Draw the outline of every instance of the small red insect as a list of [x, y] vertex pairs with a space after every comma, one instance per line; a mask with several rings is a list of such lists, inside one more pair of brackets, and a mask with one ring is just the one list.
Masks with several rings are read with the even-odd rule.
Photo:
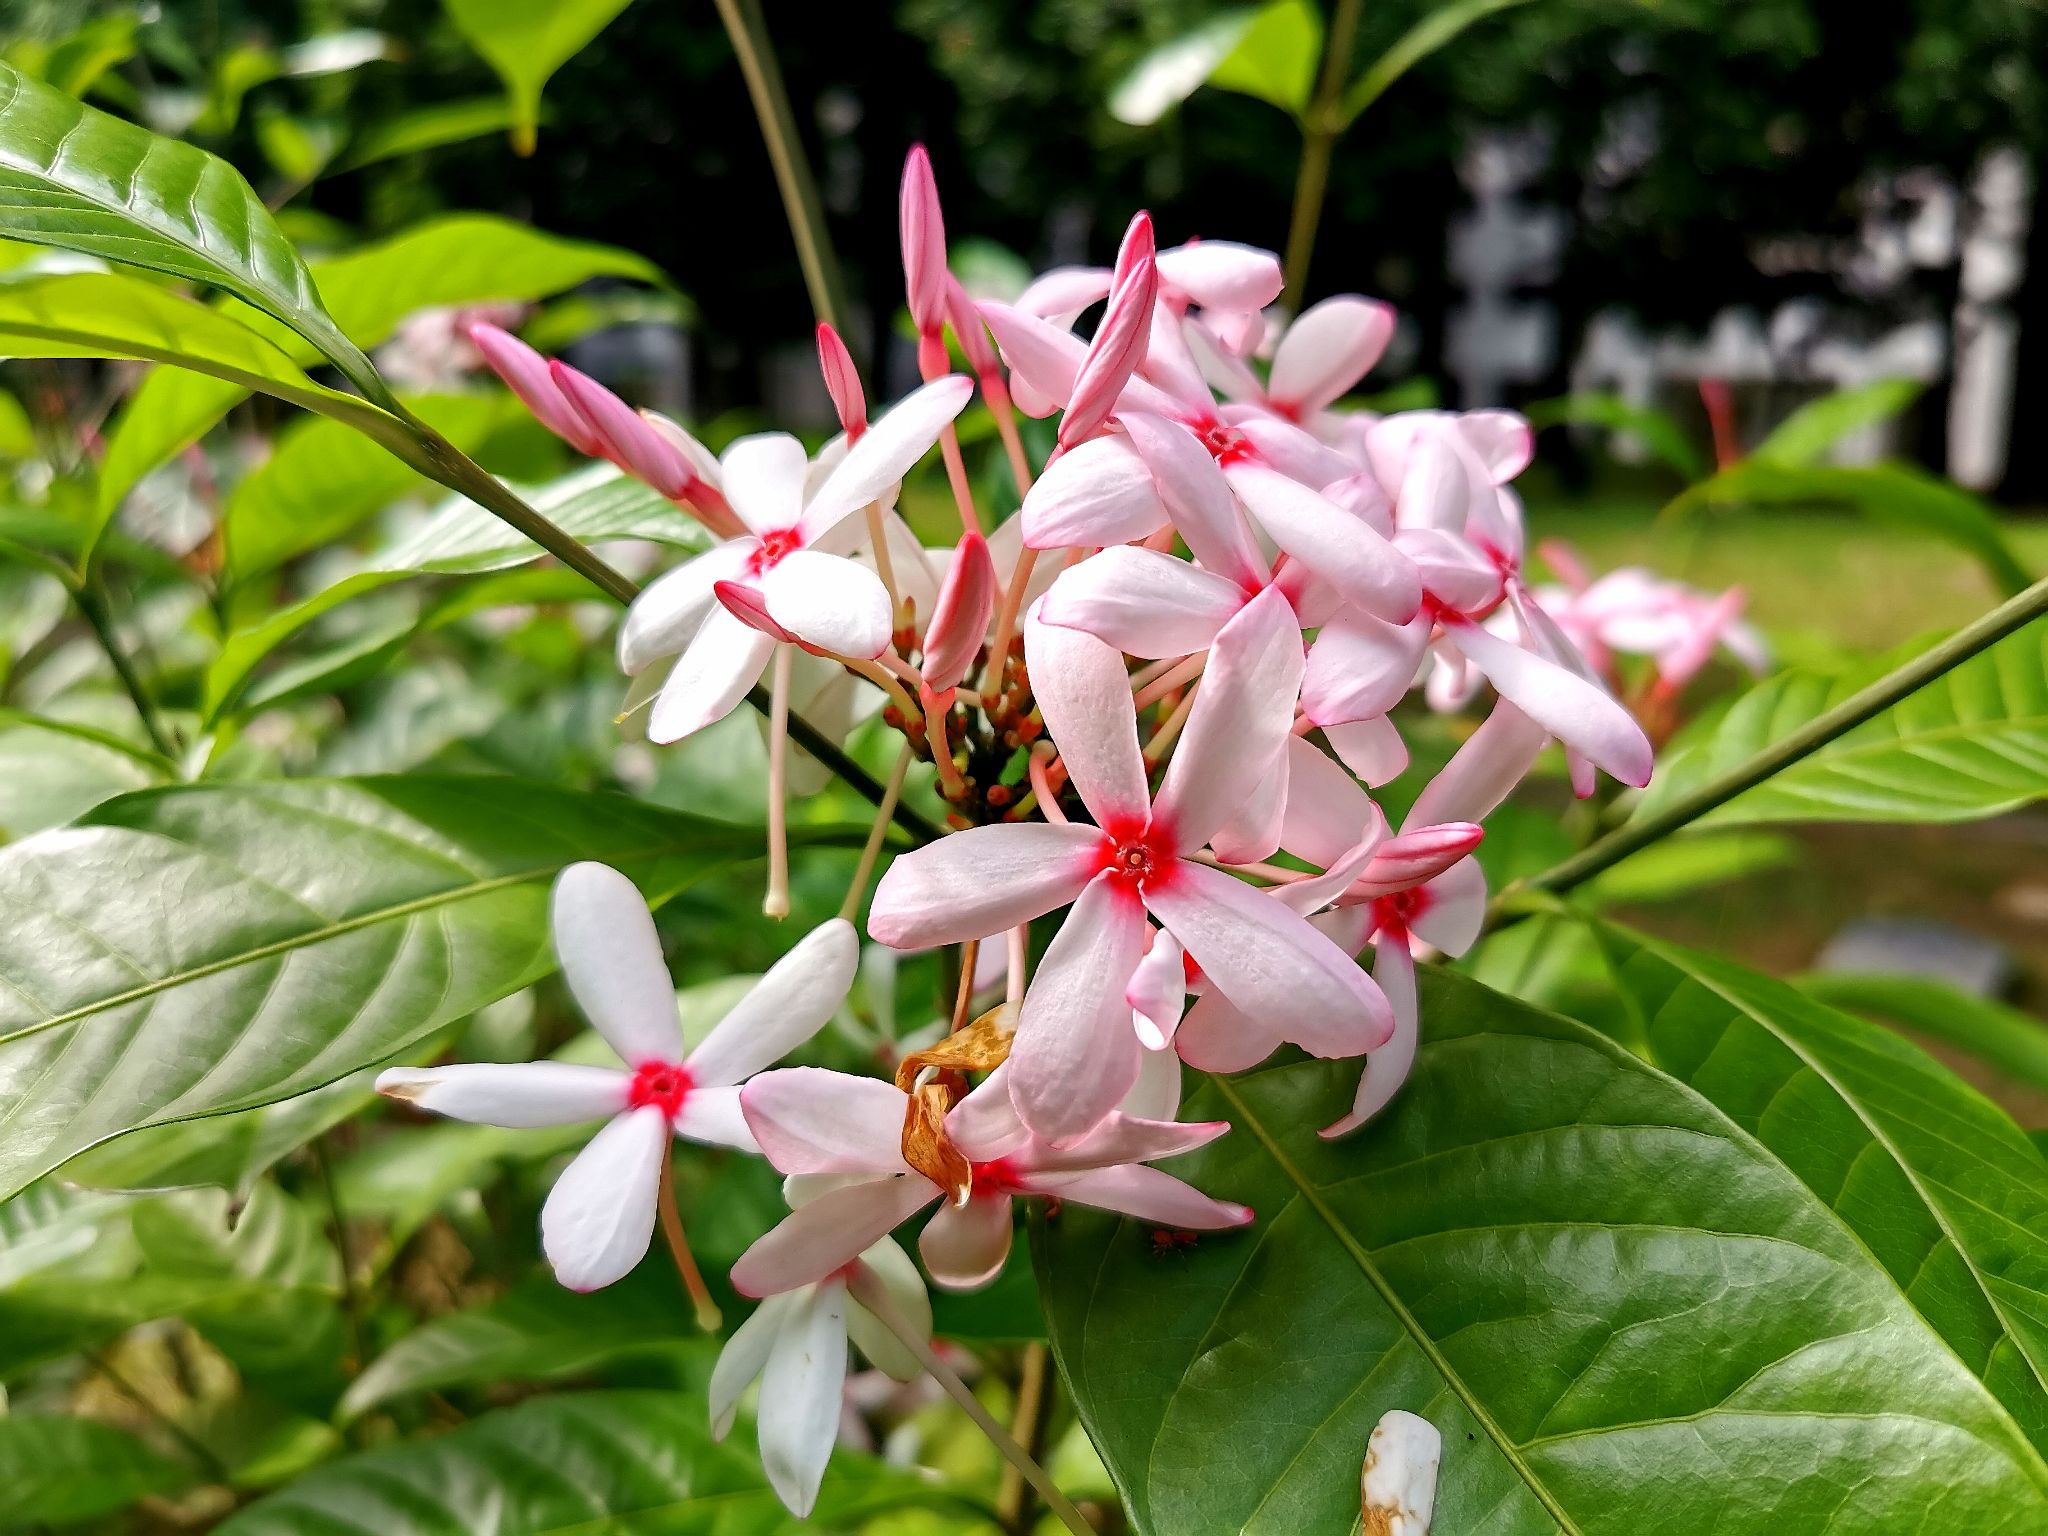
[[1154, 1229], [1150, 1235], [1150, 1251], [1156, 1256], [1163, 1256], [1176, 1250], [1193, 1248], [1200, 1240], [1195, 1232]]

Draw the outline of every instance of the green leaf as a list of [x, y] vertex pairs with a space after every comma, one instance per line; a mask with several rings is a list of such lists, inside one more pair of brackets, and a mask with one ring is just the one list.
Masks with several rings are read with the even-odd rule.
[[1143, 1536], [1284, 1536], [1355, 1529], [1362, 1450], [1378, 1418], [1395, 1407], [1427, 1416], [1444, 1436], [1436, 1536], [1567, 1531], [1592, 1536], [1711, 1530], [1722, 1536], [1812, 1531], [1966, 1530], [2048, 1522], [2048, 1464], [1839, 1217], [1753, 1136], [1696, 1092], [1594, 1032], [1429, 966], [1421, 979], [1422, 1042], [1412, 1078], [1386, 1114], [1352, 1138], [1330, 1144], [1314, 1133], [1350, 1104], [1357, 1066], [1292, 1059], [1201, 1086], [1182, 1113], [1231, 1120], [1232, 1134], [1170, 1169], [1259, 1213], [1254, 1228], [1155, 1254], [1148, 1226], [1066, 1206], [1037, 1243], [1042, 1288], [1061, 1370]]
[[0, 1415], [0, 1488], [7, 1489], [6, 1517], [10, 1525], [69, 1524], [116, 1512], [146, 1495], [169, 1493], [193, 1481], [192, 1473], [122, 1430], [86, 1419], [48, 1415]]
[[1862, 1242], [1965, 1365], [1982, 1378], [2038, 1448], [2048, 1448], [2048, 1169], [2006, 1114], [1926, 1055], [1887, 1030], [1826, 1007], [1787, 985], [1720, 959], [1604, 924], [1598, 930], [1631, 1013], [1635, 1049], [1722, 1109], [1805, 1183]]
[[1253, 22], [1255, 11], [1227, 12], [1146, 53], [1115, 86], [1108, 103], [1112, 116], [1132, 126], [1149, 126], [1190, 96], [1208, 80], [1218, 65], [1234, 51]]
[[566, 863], [592, 858], [618, 865], [659, 901], [721, 867], [758, 856], [758, 835], [607, 795], [581, 794], [513, 778], [401, 778], [199, 785], [131, 795], [103, 804], [75, 825], [0, 850], [0, 1103], [0, 1195], [12, 1192], [74, 1153], [135, 1127], [253, 1107], [305, 1092], [387, 1058], [554, 968], [545, 917], [548, 884]]
[[[566, 532], [585, 544], [617, 539], [649, 539], [693, 552], [709, 547], [710, 539], [702, 524], [654, 490], [606, 465], [593, 463], [525, 494], [529, 504]], [[379, 570], [465, 574], [505, 569], [541, 558], [545, 551], [486, 510], [460, 495], [448, 497], [428, 520], [371, 559]]]
[[[406, 317], [423, 308], [502, 301], [528, 303], [604, 275], [660, 283], [660, 271], [642, 258], [618, 248], [552, 236], [507, 219], [478, 214], [456, 214], [424, 222], [396, 236], [316, 264], [312, 270], [340, 328], [359, 345], [370, 349], [388, 340]], [[243, 398], [243, 391], [221, 382], [161, 369], [146, 379], [113, 426], [98, 485], [101, 511], [110, 515], [141, 477], [194, 441]], [[270, 338], [298, 364], [312, 363], [319, 354], [299, 338], [281, 330]]]
[[81, 252], [220, 288], [296, 332], [374, 399], [384, 392], [368, 360], [327, 315], [307, 267], [243, 177], [219, 158], [82, 105], [72, 98], [0, 63], [0, 235]]
[[1800, 846], [1788, 837], [1770, 832], [1732, 832], [1671, 838], [1645, 848], [1595, 878], [1584, 893], [1595, 905], [1656, 903], [1682, 899], [1700, 891], [1772, 869], [1798, 864]]
[[510, 128], [513, 117], [510, 103], [499, 97], [480, 97], [422, 106], [375, 121], [362, 128], [330, 171], [338, 175], [387, 160], [463, 142]]
[[1707, 465], [1682, 427], [1666, 411], [1633, 405], [1618, 394], [1600, 392], [1583, 392], [1532, 403], [1524, 414], [1537, 429], [1566, 424], [1599, 426], [1613, 433], [1631, 435], [1687, 481], [1696, 480], [1707, 472]]
[[1900, 415], [1924, 392], [1919, 381], [1897, 379], [1880, 381], [1863, 387], [1837, 391], [1810, 402], [1789, 414], [1751, 453], [1750, 458], [1790, 468], [1815, 466], [1843, 436]]
[[[437, 1437], [342, 1458], [231, 1516], [215, 1529], [222, 1536], [480, 1536], [563, 1536], [572, 1531], [624, 1536], [796, 1535], [813, 1528], [785, 1512], [766, 1483], [752, 1445], [751, 1425], [742, 1423], [723, 1444], [710, 1441], [705, 1403], [697, 1394], [615, 1391], [546, 1397], [490, 1413]], [[915, 1474], [840, 1451], [824, 1478], [813, 1520], [828, 1530], [907, 1506], [963, 1508], [963, 1501]]]
[[512, 109], [514, 147], [522, 156], [533, 151], [543, 89], [548, 79], [624, 10], [631, 0], [443, 0], [444, 8], [457, 29], [506, 85]]
[[1348, 126], [1417, 63], [1443, 48], [1477, 22], [1527, 0], [1454, 0], [1434, 7], [1388, 48], [1348, 89], [1339, 108], [1339, 126]]
[[1323, 24], [1320, 11], [1308, 0], [1273, 0], [1254, 15], [1231, 51], [1220, 60], [1208, 77], [1209, 85], [1249, 95], [1282, 109], [1300, 121], [1306, 114], [1322, 54]]
[[2048, 1091], [2048, 1022], [1992, 999], [1978, 997], [1937, 979], [1917, 975], [1819, 972], [1797, 978], [1795, 985], [1805, 994], [1834, 1008], [1887, 1022], [1970, 1052], [2013, 1079]]
[[344, 578], [296, 604], [273, 613], [257, 625], [230, 636], [207, 669], [201, 711], [202, 724], [210, 728], [240, 704], [259, 667], [279, 647], [341, 605], [400, 579], [400, 573], [371, 571]]
[[[2048, 795], [2048, 623], [2036, 622], [1960, 665], [1875, 718], [1836, 739], [1702, 818], [1702, 825], [1813, 821], [1954, 822], [2002, 814]], [[1892, 669], [1882, 661], [1861, 663], [1839, 672], [1791, 670], [1767, 679], [1737, 700], [1707, 736], [1666, 759], [1635, 812], [1644, 817], [1789, 734]]]
[[176, 776], [172, 765], [155, 755], [91, 727], [0, 709], [0, 842], [11, 841], [64, 822], [115, 795], [164, 783]]

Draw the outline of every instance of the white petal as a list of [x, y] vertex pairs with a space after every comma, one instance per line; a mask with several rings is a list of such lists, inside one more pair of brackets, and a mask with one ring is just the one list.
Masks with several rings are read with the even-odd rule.
[[1194, 304], [1227, 311], [1257, 311], [1276, 301], [1285, 282], [1279, 260], [1273, 252], [1241, 243], [1221, 240], [1196, 240], [1159, 252], [1157, 259], [1160, 276]]
[[1178, 1114], [1182, 1097], [1181, 1060], [1174, 1050], [1145, 1051], [1141, 1059], [1139, 1079], [1119, 1106], [1120, 1112], [1134, 1118], [1154, 1120], [1172, 1120]]
[[896, 857], [877, 886], [868, 920], [869, 936], [898, 949], [918, 949], [991, 937], [1072, 901], [1101, 868], [1103, 833], [1091, 826], [1018, 822], [971, 828]]
[[730, 1430], [747, 1387], [760, 1375], [788, 1315], [806, 1293], [792, 1292], [766, 1298], [735, 1330], [718, 1357], [709, 1382], [710, 1418], [713, 1438], [721, 1441]]
[[1389, 935], [1375, 945], [1374, 979], [1388, 1000], [1394, 1017], [1394, 1031], [1385, 1043], [1370, 1052], [1350, 1112], [1318, 1133], [1326, 1139], [1343, 1136], [1363, 1125], [1389, 1103], [1412, 1070], [1418, 1043], [1417, 999], [1414, 964], [1405, 935]]
[[739, 576], [758, 544], [752, 539], [733, 539], [720, 544], [668, 572], [645, 588], [631, 604], [618, 638], [618, 661], [622, 672], [635, 677], [658, 659], [682, 653], [715, 606], [714, 585]]
[[551, 901], [551, 924], [555, 948], [569, 988], [591, 1023], [630, 1067], [649, 1061], [674, 1062], [681, 1058], [681, 1035], [675, 991], [645, 898], [626, 876], [603, 864], [585, 862], [568, 866], [556, 880]]
[[1180, 1023], [1186, 1003], [1186, 980], [1184, 954], [1179, 943], [1162, 929], [1151, 934], [1151, 945], [1137, 966], [1126, 989], [1125, 999], [1132, 1009], [1137, 1032], [1150, 1057], [1171, 1056], [1167, 1050]]
[[809, 461], [802, 443], [789, 434], [771, 432], [742, 437], [729, 445], [720, 461], [721, 489], [736, 515], [756, 534], [795, 527], [803, 509], [803, 491]]
[[973, 393], [973, 381], [961, 375], [949, 375], [922, 386], [870, 424], [869, 428], [848, 450], [845, 457], [806, 507], [799, 527], [806, 544], [811, 544], [846, 516], [883, 497], [938, 440], [944, 430], [965, 407]]
[[1042, 622], [1085, 631], [1119, 651], [1146, 659], [1177, 657], [1208, 649], [1221, 628], [1243, 607], [1247, 595], [1232, 582], [1172, 556], [1142, 547], [1108, 548], [1061, 573], [1037, 608]]
[[1122, 544], [1147, 537], [1166, 525], [1167, 513], [1151, 474], [1126, 440], [1113, 434], [1085, 441], [1054, 459], [1025, 496], [1020, 515], [1025, 543], [1033, 549], [1090, 548]]
[[1421, 792], [1403, 823], [1403, 831], [1452, 822], [1483, 822], [1533, 767], [1548, 736], [1544, 728], [1504, 699]]
[[1212, 1199], [1171, 1174], [1142, 1165], [1126, 1165], [1083, 1173], [1062, 1181], [1059, 1190], [1061, 1198], [1176, 1229], [1215, 1230], [1247, 1225], [1254, 1217], [1250, 1207]]
[[1280, 847], [1286, 810], [1291, 794], [1288, 756], [1285, 747], [1270, 760], [1268, 769], [1250, 795], [1240, 802], [1209, 838], [1210, 848], [1217, 858], [1228, 864], [1246, 864], [1269, 859]]
[[818, 1282], [840, 1270], [924, 1206], [940, 1198], [940, 1189], [921, 1175], [905, 1173], [832, 1189], [798, 1208], [745, 1251], [730, 1273], [731, 1283], [744, 1296], [764, 1296]]
[[810, 1067], [796, 1067], [761, 1073], [741, 1090], [742, 1112], [764, 1155], [779, 1172], [792, 1175], [839, 1174], [881, 1175], [902, 1172], [901, 1134], [908, 1105], [906, 1095], [889, 1081]]
[[547, 1198], [541, 1214], [542, 1248], [561, 1283], [572, 1290], [589, 1291], [611, 1284], [629, 1273], [646, 1253], [653, 1232], [660, 1175], [670, 1142], [670, 1123], [658, 1107], [648, 1106], [620, 1115], [604, 1126], [562, 1173]]
[[1183, 424], [1143, 412], [1127, 411], [1119, 418], [1131, 444], [1146, 465], [1170, 516], [1195, 558], [1210, 571], [1250, 592], [1264, 583], [1269, 571], [1228, 483], [1212, 456]]
[[1279, 844], [1301, 858], [1326, 869], [1348, 852], [1375, 826], [1376, 810], [1370, 798], [1346, 770], [1300, 737], [1290, 737], [1285, 750], [1289, 768], [1287, 797]]
[[1382, 355], [1396, 328], [1392, 308], [1350, 294], [1323, 300], [1300, 315], [1283, 336], [1275, 353], [1268, 389], [1274, 399], [1302, 412], [1318, 409], [1341, 397], [1369, 371]]
[[819, 1286], [795, 1302], [778, 1329], [764, 1369], [758, 1409], [758, 1441], [764, 1473], [784, 1505], [800, 1519], [809, 1516], [837, 1437], [847, 1364], [846, 1289], [842, 1281]]
[[1180, 1058], [1196, 1069], [1214, 1074], [1227, 1074], [1247, 1070], [1267, 1057], [1284, 1042], [1280, 1032], [1247, 1016], [1213, 987], [1190, 1007], [1175, 1037], [1175, 1048]]
[[1427, 1536], [1433, 1517], [1441, 1453], [1441, 1434], [1432, 1424], [1417, 1415], [1396, 1409], [1384, 1414], [1371, 1435], [1362, 1471], [1361, 1496], [1366, 1520], [1387, 1536]]
[[850, 923], [836, 918], [813, 929], [778, 960], [744, 998], [731, 1009], [687, 1058], [694, 1086], [736, 1084], [767, 1068], [810, 1039], [844, 1002], [859, 963], [858, 937]]
[[1247, 460], [1226, 465], [1225, 473], [1232, 487], [1277, 544], [1334, 587], [1346, 600], [1392, 623], [1405, 623], [1416, 614], [1422, 595], [1420, 576], [1409, 559], [1365, 523], [1276, 470]]
[[1026, 994], [1007, 1069], [1017, 1113], [1034, 1134], [1056, 1144], [1078, 1141], [1108, 1115], [1136, 1081], [1140, 1048], [1123, 995], [1143, 950], [1146, 927], [1141, 906], [1114, 876], [1104, 874], [1083, 892], [1048, 948]]
[[376, 1091], [422, 1109], [460, 1120], [511, 1128], [567, 1125], [615, 1115], [626, 1107], [629, 1084], [627, 1075], [611, 1068], [552, 1062], [508, 1064], [468, 1064], [431, 1068], [393, 1068], [378, 1074]]
[[758, 681], [777, 641], [742, 622], [722, 607], [712, 608], [690, 645], [677, 662], [654, 705], [648, 725], [649, 740], [661, 745], [678, 741], [725, 717]]
[[1062, 406], [1070, 399], [1078, 371], [1087, 351], [1086, 343], [1066, 329], [1018, 308], [995, 302], [983, 302], [978, 306], [1012, 373], [1013, 394], [1019, 381], [1043, 399]]
[[1015, 299], [1014, 307], [1024, 313], [1066, 325], [1090, 306], [1107, 298], [1114, 276], [1108, 268], [1067, 266], [1050, 269], [1036, 276]]
[[[863, 1282], [878, 1284], [897, 1316], [929, 1341], [932, 1329], [932, 1307], [923, 1279], [914, 1263], [893, 1239], [885, 1238], [862, 1253], [859, 1262]], [[914, 1381], [924, 1370], [916, 1355], [882, 1324], [857, 1295], [851, 1297], [846, 1319], [851, 1340], [874, 1366], [899, 1381]]]
[[1012, 1200], [1008, 1194], [974, 1194], [963, 1207], [945, 1201], [923, 1228], [918, 1248], [933, 1282], [943, 1289], [958, 1292], [978, 1290], [996, 1279], [1008, 1257], [1013, 1235]]
[[1478, 625], [1462, 622], [1447, 627], [1447, 638], [1484, 674], [1499, 694], [1558, 738], [1622, 782], [1637, 788], [1649, 783], [1654, 755], [1644, 732], [1627, 710], [1602, 687], [1566, 668], [1489, 633]]
[[865, 660], [879, 656], [889, 645], [892, 627], [887, 591], [876, 572], [852, 560], [813, 550], [797, 550], [786, 555], [763, 574], [760, 585], [768, 612], [776, 622], [803, 641], [833, 653]]
[[1322, 728], [1325, 736], [1344, 764], [1365, 783], [1375, 787], [1391, 782], [1407, 769], [1409, 758], [1406, 742], [1392, 720], [1383, 716]]
[[1527, 419], [1514, 412], [1488, 409], [1460, 413], [1453, 418], [1460, 439], [1475, 460], [1485, 468], [1496, 485], [1505, 484], [1524, 470], [1534, 457], [1534, 434]]
[[1140, 752], [1128, 673], [1119, 652], [1089, 634], [1041, 621], [1035, 609], [1024, 626], [1027, 670], [1045, 722], [1075, 789], [1099, 825], [1114, 837], [1141, 829], [1151, 810], [1146, 772]]
[[1416, 935], [1450, 956], [1462, 955], [1476, 941], [1484, 922], [1487, 899], [1487, 887], [1484, 872], [1476, 859], [1466, 858], [1432, 879], [1425, 888], [1430, 899], [1411, 925]]
[[1384, 715], [1399, 702], [1413, 684], [1432, 630], [1432, 622], [1421, 614], [1404, 625], [1393, 625], [1355, 608], [1347, 608], [1320, 629], [1308, 655], [1302, 690], [1303, 707], [1318, 725], [1339, 724]]
[[[1346, 483], [1355, 476], [1355, 465], [1301, 426], [1274, 417], [1256, 406], [1228, 406], [1219, 413], [1229, 423], [1236, 426], [1251, 445], [1259, 462], [1307, 488], [1320, 492], [1326, 485]], [[1356, 493], [1347, 486], [1347, 495]]]
[[676, 1134], [691, 1141], [759, 1154], [761, 1149], [745, 1119], [738, 1088], [729, 1086], [691, 1087], [673, 1124]]

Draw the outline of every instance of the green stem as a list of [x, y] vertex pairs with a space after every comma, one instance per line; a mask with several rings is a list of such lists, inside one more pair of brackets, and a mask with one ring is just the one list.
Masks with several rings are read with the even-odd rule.
[[778, 185], [815, 318], [843, 330], [842, 318], [847, 312], [843, 283], [831, 245], [824, 235], [822, 209], [814, 177], [804, 152], [787, 91], [756, 0], [716, 0], [716, 5], [743, 74]]
[[1297, 177], [1284, 264], [1285, 290], [1282, 302], [1299, 311], [1326, 192], [1335, 145], [1343, 130], [1341, 101], [1363, 0], [1338, 0], [1332, 15], [1317, 88], [1303, 120], [1304, 146]]
[[309, 1143], [310, 1158], [327, 1207], [339, 1272], [342, 1308], [349, 1335], [353, 1359], [344, 1366], [350, 1378], [360, 1375], [369, 1363], [369, 1351], [361, 1297], [357, 1285], [352, 1247], [349, 1240], [347, 1220], [326, 1148], [326, 1136], [324, 1132]]
[[2041, 580], [1926, 652], [1834, 706], [1798, 730], [1680, 798], [1655, 815], [1634, 820], [1544, 872], [1502, 893], [1504, 900], [1518, 891], [1560, 892], [1571, 889], [1755, 787], [2048, 612], [2048, 579]]
[[96, 589], [82, 581], [67, 583], [75, 604], [90, 628], [136, 710], [152, 744], [160, 755], [176, 760], [178, 751], [131, 661], [119, 643], [110, 614]]

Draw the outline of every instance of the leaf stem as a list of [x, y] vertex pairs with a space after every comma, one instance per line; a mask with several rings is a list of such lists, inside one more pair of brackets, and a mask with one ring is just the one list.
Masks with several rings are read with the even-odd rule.
[[661, 1166], [658, 1205], [660, 1224], [678, 1274], [693, 1303], [696, 1323], [703, 1332], [715, 1334], [721, 1328], [722, 1318], [720, 1311], [710, 1296], [685, 1235], [676, 1199], [672, 1150], [665, 1149]]
[[359, 1375], [370, 1361], [360, 1293], [356, 1282], [355, 1269], [345, 1213], [326, 1149], [325, 1133], [312, 1139], [307, 1149], [327, 1207], [339, 1272], [342, 1307], [349, 1334], [353, 1358], [348, 1374], [352, 1377]]
[[1284, 264], [1285, 288], [1283, 302], [1298, 312], [1325, 198], [1335, 145], [1343, 130], [1340, 105], [1363, 0], [1337, 0], [1328, 31], [1317, 88], [1302, 120], [1303, 150], [1297, 177]]
[[1942, 642], [1849, 697], [1794, 732], [1680, 798], [1655, 815], [1631, 821], [1560, 863], [1501, 894], [1504, 900], [1519, 891], [1560, 892], [1571, 889], [1696, 820], [1808, 756], [2048, 612], [2048, 580], [2044, 578]]
[[914, 755], [911, 745], [906, 738], [900, 750], [859, 860], [844, 903], [838, 915], [849, 923], [856, 920]]
[[[1053, 1395], [1050, 1389], [1049, 1351], [1044, 1341], [1034, 1341], [1025, 1346], [1019, 1364], [1015, 1409], [1012, 1418], [1012, 1433], [1027, 1454], [1037, 1455], [1050, 1417]], [[1008, 1536], [1030, 1536], [1037, 1521], [1031, 1489], [1015, 1466], [1005, 1466], [997, 1502], [998, 1518]]]
[[129, 697], [154, 748], [164, 757], [176, 760], [178, 750], [132, 662], [120, 645], [111, 616], [99, 592], [87, 580], [66, 581], [75, 604], [111, 665], [123, 689]]
[[1096, 1536], [1095, 1530], [1036, 1461], [991, 1414], [959, 1376], [943, 1361], [924, 1334], [904, 1320], [879, 1284], [867, 1282], [865, 1271], [857, 1266], [851, 1287], [857, 1300], [918, 1359], [925, 1371], [950, 1395], [1007, 1461], [1044, 1501], [1046, 1505], [1075, 1536]]
[[222, 1485], [230, 1485], [232, 1474], [228, 1466], [214, 1450], [148, 1397], [111, 1363], [103, 1350], [87, 1351], [87, 1358], [95, 1369], [119, 1392], [157, 1423], [206, 1474], [213, 1482]]

